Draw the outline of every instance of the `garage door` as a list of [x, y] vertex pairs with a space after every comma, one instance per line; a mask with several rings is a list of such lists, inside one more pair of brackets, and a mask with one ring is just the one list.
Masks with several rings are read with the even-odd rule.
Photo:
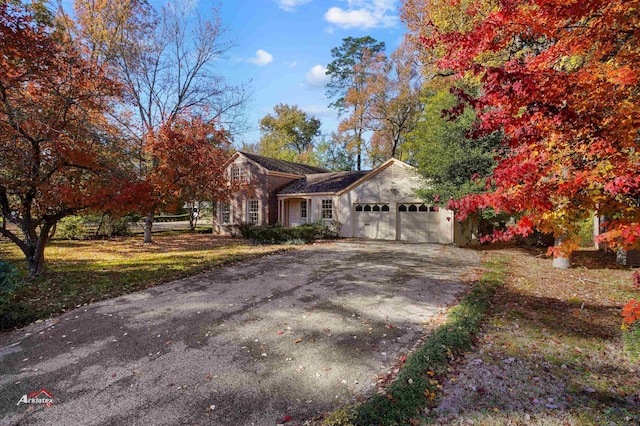
[[413, 203], [415, 204], [402, 204], [398, 205], [398, 224], [400, 240], [414, 242], [443, 243], [452, 243], [451, 218], [447, 218], [450, 213], [435, 206], [428, 206], [424, 204]]
[[355, 238], [384, 239], [395, 239], [395, 230], [392, 226], [392, 215], [390, 211], [388, 203], [379, 203], [375, 204], [355, 204]]

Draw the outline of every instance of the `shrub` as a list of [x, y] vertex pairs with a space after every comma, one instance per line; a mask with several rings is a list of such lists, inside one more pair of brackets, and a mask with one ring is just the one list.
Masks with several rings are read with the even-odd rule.
[[258, 244], [282, 244], [286, 243], [293, 244], [305, 244], [320, 239], [328, 239], [337, 237], [337, 232], [328, 225], [320, 223], [311, 223], [289, 228], [278, 225], [272, 226], [257, 226], [249, 224], [241, 224], [238, 228], [241, 236]]
[[23, 281], [18, 272], [9, 263], [0, 261], [0, 306], [5, 305], [19, 286], [23, 284]]
[[56, 226], [56, 234], [59, 238], [72, 240], [76, 240], [86, 238], [88, 234], [88, 229], [86, 225], [85, 220], [82, 216], [69, 216], [60, 220]]

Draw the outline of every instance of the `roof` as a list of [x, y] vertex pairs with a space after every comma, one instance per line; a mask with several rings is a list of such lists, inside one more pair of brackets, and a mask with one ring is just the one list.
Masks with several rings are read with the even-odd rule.
[[341, 172], [333, 172], [310, 174], [301, 179], [295, 181], [281, 189], [277, 194], [298, 194], [321, 193], [328, 193], [341, 191], [360, 179], [370, 173], [370, 171], [345, 171]]
[[324, 173], [328, 172], [326, 169], [318, 167], [271, 158], [245, 152], [239, 152], [239, 153], [270, 171], [286, 173], [298, 175], [304, 175], [318, 173]]

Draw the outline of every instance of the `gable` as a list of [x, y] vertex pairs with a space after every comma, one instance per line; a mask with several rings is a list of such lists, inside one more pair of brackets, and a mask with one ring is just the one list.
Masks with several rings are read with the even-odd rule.
[[[375, 186], [386, 185], [389, 189], [394, 188], [400, 185], [404, 188], [411, 186], [417, 186], [420, 179], [415, 172], [415, 168], [399, 160], [391, 158], [380, 166], [364, 176], [362, 178], [340, 192], [340, 195], [353, 190], [362, 185], [367, 186], [367, 181], [371, 185]], [[413, 190], [406, 191], [413, 193]]]

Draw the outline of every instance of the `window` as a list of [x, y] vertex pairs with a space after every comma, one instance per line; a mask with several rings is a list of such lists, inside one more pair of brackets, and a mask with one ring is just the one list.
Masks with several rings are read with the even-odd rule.
[[231, 220], [230, 208], [230, 204], [228, 203], [220, 203], [221, 211], [221, 220], [222, 224], [230, 224]]
[[361, 205], [356, 205], [355, 211], [359, 212], [363, 211], [363, 206]]
[[307, 200], [301, 200], [300, 203], [300, 217], [303, 218], [307, 218]]
[[390, 205], [386, 204], [384, 206], [383, 204], [381, 211], [385, 212], [389, 212], [390, 210], [389, 211], [389, 206]]
[[365, 205], [364, 210], [365, 211], [369, 212], [370, 210], [371, 212], [372, 207], [369, 205]]
[[258, 225], [259, 223], [259, 200], [249, 200], [248, 203], [248, 222], [251, 224]]
[[331, 199], [323, 199], [321, 203], [321, 215], [322, 219], [333, 219], [333, 204]]
[[231, 174], [232, 182], [237, 183], [239, 183], [237, 182], [243, 183], [247, 182], [247, 168], [245, 167], [237, 166], [233, 166], [231, 169]]

